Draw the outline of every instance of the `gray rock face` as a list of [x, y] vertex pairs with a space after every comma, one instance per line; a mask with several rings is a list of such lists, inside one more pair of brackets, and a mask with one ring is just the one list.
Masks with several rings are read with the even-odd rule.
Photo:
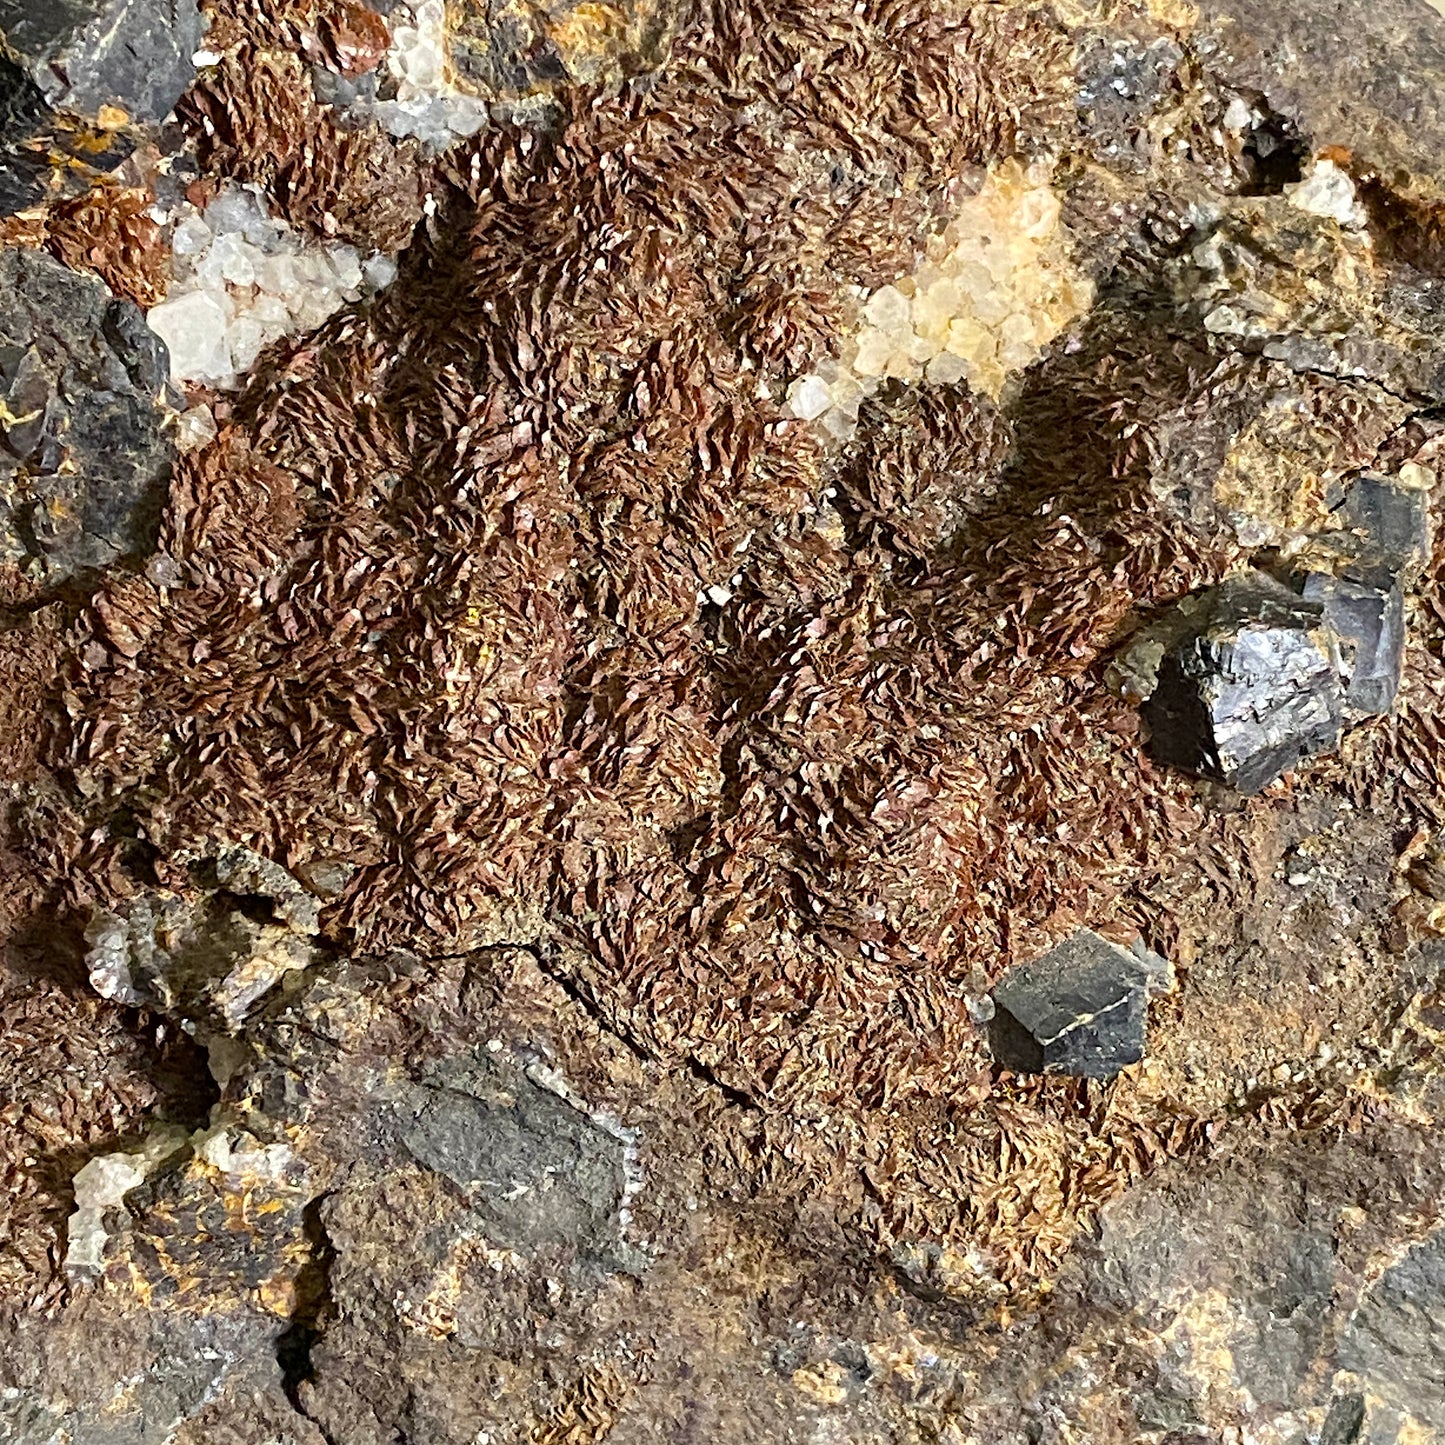
[[[1199, 47], [1220, 79], [1241, 91], [1261, 93], [1269, 106], [1295, 123], [1302, 132], [1348, 147], [1360, 161], [1388, 175], [1396, 169], [1430, 175], [1438, 163], [1445, 122], [1438, 79], [1445, 73], [1445, 22], [1420, 0], [1322, 0], [1307, 6], [1281, 6], [1270, 0], [1206, 0], [1200, 7]], [[1342, 37], [1348, 37], [1348, 83], [1342, 83]]]
[[621, 1144], [550, 1092], [522, 1079], [507, 1090], [495, 1079], [483, 1097], [453, 1089], [427, 1089], [410, 1101], [412, 1117], [401, 1131], [401, 1143], [418, 1163], [448, 1178], [462, 1190], [497, 1239], [513, 1249], [570, 1243], [592, 1254], [603, 1254], [618, 1231], [617, 1215], [626, 1187]]
[[0, 51], [0, 215], [10, 214], [34, 203], [43, 195], [45, 167], [20, 145], [41, 129], [47, 110], [42, 93], [21, 65]]
[[43, 254], [11, 248], [0, 253], [0, 292], [8, 302], [0, 312], [0, 559], [22, 566], [29, 575], [48, 585], [123, 557], [141, 555], [153, 545], [171, 466], [172, 448], [162, 432], [161, 398], [168, 370], [165, 348], [131, 302], [114, 299], [100, 280], [75, 273]]
[[1079, 57], [1079, 89], [1077, 99], [1080, 128], [1109, 159], [1133, 169], [1144, 169], [1150, 157], [1143, 122], [1160, 103], [1181, 60], [1183, 51], [1171, 41], [1161, 39], [1147, 46], [1098, 39], [1086, 47]]
[[124, 1003], [158, 1008], [184, 1018], [191, 1029], [232, 1031], [284, 976], [311, 964], [319, 922], [317, 901], [282, 867], [241, 847], [225, 846], [214, 859], [199, 860], [195, 869], [202, 896], [185, 897], [163, 890], [140, 895], [114, 911], [95, 910], [87, 930], [87, 961], [93, 986], [105, 996]]
[[1445, 1430], [1445, 1232], [1438, 1232], [1415, 1247], [1385, 1273], [1360, 1303], [1343, 1335], [1339, 1350], [1340, 1364], [1360, 1378], [1362, 1386], [1385, 1405], [1434, 1429]]
[[1386, 573], [1393, 577], [1420, 567], [1429, 556], [1428, 497], [1423, 490], [1407, 487], [1375, 473], [1367, 472], [1354, 479], [1336, 513], [1345, 529], [1343, 536], [1331, 539], [1356, 569]]
[[1342, 666], [1336, 640], [1325, 622], [1323, 604], [1300, 597], [1266, 575], [1257, 572], [1229, 580], [1200, 598], [1160, 662], [1153, 694], [1144, 706], [1154, 755], [1160, 761], [1217, 780], [1246, 793], [1255, 793], [1301, 759], [1337, 747], [1345, 714]]
[[191, 56], [199, 48], [204, 26], [195, 0], [0, 0], [0, 29], [49, 104], [93, 115], [103, 106], [119, 107], [135, 122], [157, 122], [167, 117], [195, 75]]
[[1400, 1130], [1372, 1141], [1301, 1136], [1295, 1146], [1271, 1159], [1239, 1158], [1143, 1188], [1102, 1213], [1098, 1235], [1083, 1246], [1076, 1264], [1094, 1306], [1148, 1322], [1171, 1343], [1156, 1354], [1136, 1385], [1139, 1397], [1177, 1401], [1187, 1433], [1169, 1439], [1218, 1439], [1204, 1425], [1208, 1401], [1229, 1400], [1234, 1420], [1253, 1436], [1328, 1445], [1393, 1445], [1435, 1439], [1445, 1420], [1445, 1335], [1439, 1322], [1445, 1282], [1445, 1235], [1437, 1225], [1441, 1179], [1430, 1132]]
[[137, 124], [153, 124], [166, 119], [195, 76], [191, 57], [200, 45], [205, 23], [193, 0], [0, 0], [0, 217], [33, 207], [51, 197], [76, 195], [134, 153]]
[[[275, 1354], [284, 1323], [255, 1308], [197, 1316], [159, 1314], [141, 1319], [118, 1312], [110, 1300], [91, 1300], [83, 1308], [89, 1351], [78, 1346], [70, 1360], [33, 1339], [42, 1332], [27, 1321], [12, 1338], [12, 1357], [23, 1357], [27, 1347], [35, 1349], [35, 1365], [9, 1374], [0, 1401], [0, 1437], [10, 1445], [49, 1445], [62, 1439], [77, 1445], [143, 1445], [158, 1438], [174, 1438], [185, 1422], [216, 1400], [234, 1418], [253, 1415], [275, 1432], [250, 1438], [320, 1445], [320, 1437], [287, 1407]], [[103, 1354], [128, 1368], [129, 1390], [109, 1410], [95, 1407], [80, 1362]]]
[[1129, 952], [1084, 929], [1033, 962], [1011, 972], [992, 994], [997, 1011], [990, 1032], [995, 1059], [1006, 1067], [1022, 1072], [1066, 1074], [1105, 1079], [1144, 1057], [1146, 1008], [1149, 991], [1167, 974], [1167, 963], [1153, 954]]
[[1328, 523], [1316, 529], [1305, 542], [1299, 559], [1306, 571], [1330, 574], [1383, 594], [1397, 587], [1404, 590], [1421, 572], [1428, 562], [1431, 548], [1429, 493], [1425, 485], [1412, 485], [1403, 472], [1398, 478], [1367, 470], [1343, 479], [1329, 495], [1331, 506]]

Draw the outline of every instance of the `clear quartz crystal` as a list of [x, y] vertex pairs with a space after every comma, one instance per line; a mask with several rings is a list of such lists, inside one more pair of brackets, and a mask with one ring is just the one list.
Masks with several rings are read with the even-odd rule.
[[365, 102], [367, 112], [391, 134], [398, 137], [414, 136], [432, 148], [441, 149], [482, 130], [491, 118], [485, 101], [457, 89], [447, 76], [447, 17], [445, 0], [411, 0], [396, 7], [391, 14], [391, 43], [382, 66], [395, 83], [394, 99]]
[[811, 421], [821, 416], [832, 404], [832, 396], [827, 382], [818, 374], [810, 374], [793, 383], [788, 392], [788, 404], [793, 416], [805, 421]]

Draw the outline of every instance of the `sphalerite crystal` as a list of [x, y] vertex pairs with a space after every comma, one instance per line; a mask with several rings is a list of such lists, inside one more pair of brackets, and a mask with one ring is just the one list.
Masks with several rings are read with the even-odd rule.
[[1367, 470], [1351, 479], [1339, 504], [1331, 512], [1334, 527], [1319, 538], [1319, 542], [1330, 549], [1352, 576], [1382, 581], [1415, 572], [1428, 560], [1429, 548], [1428, 493], [1424, 485], [1412, 485], [1404, 478], [1393, 478]]
[[73, 272], [45, 254], [16, 248], [0, 250], [0, 443], [0, 561], [17, 565], [34, 580], [50, 586], [85, 570], [144, 553], [153, 545], [171, 466], [171, 445], [163, 433], [162, 397], [168, 372], [165, 348], [133, 303], [114, 298], [98, 278]]
[[1322, 605], [1324, 620], [1336, 636], [1347, 679], [1346, 709], [1359, 715], [1382, 715], [1390, 712], [1401, 680], [1405, 636], [1403, 595], [1397, 583], [1376, 584], [1315, 573], [1305, 581], [1304, 599]]
[[1063, 1074], [1105, 1079], [1143, 1058], [1148, 994], [1168, 983], [1168, 962], [1145, 949], [1127, 950], [1084, 928], [1039, 958], [1010, 972], [991, 994], [996, 1010], [989, 1033], [996, 1061], [1018, 1072]]
[[1322, 602], [1300, 597], [1265, 573], [1254, 571], [1233, 578], [1184, 605], [1170, 621], [1173, 633], [1164, 643], [1152, 690], [1143, 707], [1153, 754], [1159, 761], [1220, 781], [1244, 793], [1255, 793], [1305, 757], [1333, 749], [1339, 743], [1344, 713], [1344, 672], [1336, 636], [1327, 623]]
[[190, 84], [205, 24], [193, 0], [0, 0], [0, 217], [26, 209], [50, 197], [76, 195], [134, 153], [138, 126], [153, 126], [166, 119]]
[[195, 0], [0, 0], [0, 32], [49, 105], [95, 117], [105, 108], [125, 113], [123, 118], [144, 123], [164, 120], [194, 77], [193, 55], [200, 45], [204, 26]]

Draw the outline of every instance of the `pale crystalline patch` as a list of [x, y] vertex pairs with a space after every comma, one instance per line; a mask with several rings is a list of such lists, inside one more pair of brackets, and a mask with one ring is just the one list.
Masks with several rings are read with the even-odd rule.
[[[490, 119], [487, 102], [456, 87], [449, 78], [446, 0], [402, 0], [387, 15], [392, 41], [374, 77], [368, 77], [359, 90], [349, 88], [336, 98], [353, 118], [369, 118], [395, 137], [415, 137], [436, 151], [483, 131]], [[341, 80], [332, 76], [332, 86]]]
[[218, 431], [214, 416], [209, 407], [198, 405], [179, 414], [176, 421], [176, 440], [178, 451], [185, 453], [200, 449], [216, 438]]
[[1226, 129], [1236, 133], [1241, 133], [1250, 128], [1255, 122], [1255, 114], [1251, 107], [1239, 96], [1233, 96], [1230, 101], [1223, 115], [1222, 122]]
[[997, 397], [1008, 376], [1031, 365], [1064, 328], [1093, 304], [1093, 284], [1071, 263], [1059, 198], [1051, 186], [1048, 167], [1010, 159], [990, 169], [979, 192], [965, 200], [942, 233], [929, 240], [925, 258], [910, 275], [877, 289], [864, 301], [861, 326], [839, 356], [792, 383], [787, 397], [790, 413], [844, 439], [854, 433], [860, 402], [889, 377], [911, 384], [949, 384], [965, 381], [978, 391]]
[[[320, 900], [281, 866], [241, 846], [227, 845], [198, 855], [183, 851], [172, 856], [180, 864], [203, 859], [213, 862], [220, 893], [197, 901], [167, 890], [155, 890], [117, 904], [115, 909], [95, 908], [88, 925], [86, 963], [93, 988], [104, 997], [123, 1004], [154, 1008], [179, 1017], [188, 1029], [201, 1022], [209, 1029], [218, 1022], [228, 1030], [238, 1030], [254, 1007], [287, 974], [308, 967], [314, 960], [314, 938], [319, 929]], [[244, 897], [267, 899], [271, 918], [262, 920], [249, 916], [236, 905]]]
[[76, 1208], [67, 1221], [67, 1247], [64, 1266], [71, 1278], [93, 1278], [102, 1268], [105, 1245], [111, 1234], [105, 1216], [120, 1214], [128, 1218], [123, 1202], [126, 1195], [143, 1183], [157, 1165], [183, 1147], [188, 1137], [184, 1128], [165, 1125], [157, 1127], [137, 1150], [115, 1152], [90, 1159], [73, 1177]]
[[1331, 159], [1318, 159], [1300, 182], [1283, 187], [1283, 194], [1294, 206], [1311, 214], [1336, 220], [1340, 225], [1357, 228], [1365, 224], [1367, 217], [1363, 206], [1359, 203], [1352, 178]]
[[309, 243], [284, 222], [269, 215], [259, 194], [249, 187], [231, 186], [215, 197], [203, 212], [185, 202], [157, 219], [171, 224], [173, 278], [166, 301], [150, 310], [147, 323], [168, 345], [172, 378], [178, 382], [199, 382], [225, 389], [240, 385], [264, 348], [280, 337], [316, 328], [345, 305], [386, 285], [395, 277], [395, 263], [382, 256], [364, 257], [351, 245]]
[[195, 1157], [203, 1164], [228, 1177], [254, 1180], [277, 1181], [283, 1178], [294, 1157], [290, 1145], [284, 1142], [264, 1144], [245, 1129], [231, 1125], [222, 1125], [197, 1133], [193, 1138]]

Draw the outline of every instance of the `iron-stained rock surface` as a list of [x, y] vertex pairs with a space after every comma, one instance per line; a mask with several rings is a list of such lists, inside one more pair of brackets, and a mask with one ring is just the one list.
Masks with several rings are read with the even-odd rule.
[[[1419, 1], [748, 0], [744, 3], [213, 0], [206, 11], [0, 4], [0, 945], [0, 1440], [30, 1445], [969, 1445], [1421, 1445], [1444, 1432], [1445, 624], [1440, 466], [1445, 465], [1445, 17]], [[212, 309], [280, 308], [288, 319], [235, 353], [235, 386], [174, 389], [144, 315], [213, 260]], [[380, 278], [299, 322], [310, 259], [344, 243]], [[222, 221], [240, 186], [255, 229], [290, 227], [286, 262], [262, 289]]]
[[579, 0], [456, 0], [449, 19], [450, 57], [463, 81], [499, 97], [523, 99], [535, 93], [550, 93], [559, 82], [572, 85], [615, 84], [628, 77], [656, 69], [663, 61], [680, 16], [679, 0], [631, 0], [600, 4]]

